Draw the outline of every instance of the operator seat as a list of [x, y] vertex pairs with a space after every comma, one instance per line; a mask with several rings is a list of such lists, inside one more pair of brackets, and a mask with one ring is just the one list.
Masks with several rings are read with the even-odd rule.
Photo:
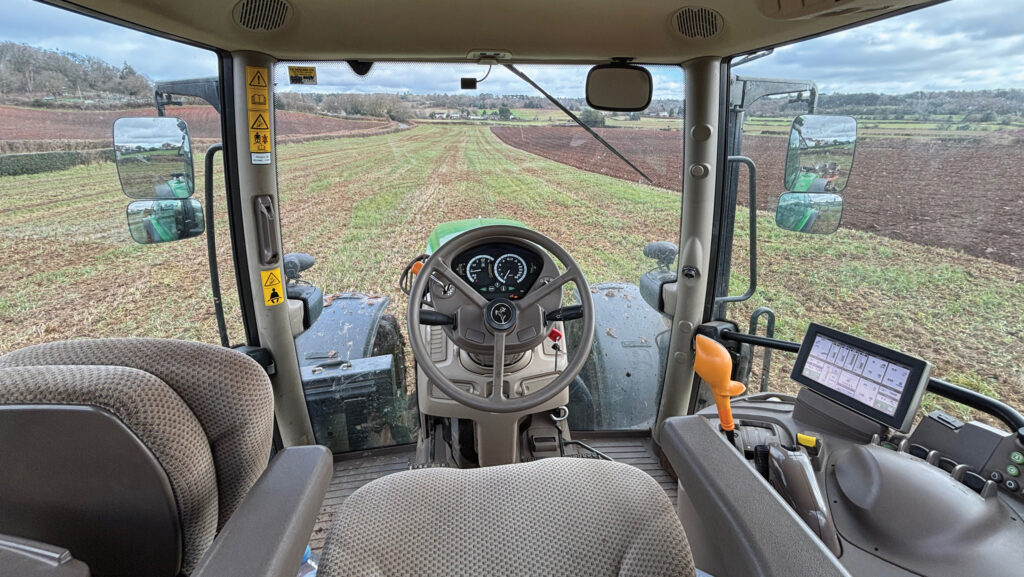
[[269, 379], [260, 365], [240, 352], [201, 343], [153, 339], [107, 339], [58, 342], [28, 347], [0, 357], [0, 533], [67, 548], [73, 556], [89, 565], [93, 575], [188, 576], [267, 466], [271, 448], [274, 401]]
[[645, 472], [629, 465], [606, 461], [570, 458], [550, 458], [527, 463], [464, 470], [431, 468], [396, 473], [371, 482], [350, 495], [334, 517], [322, 553], [318, 577], [364, 576], [461, 575], [510, 576], [514, 575], [609, 576], [694, 576], [695, 569], [687, 539], [670, 501], [661, 486]]

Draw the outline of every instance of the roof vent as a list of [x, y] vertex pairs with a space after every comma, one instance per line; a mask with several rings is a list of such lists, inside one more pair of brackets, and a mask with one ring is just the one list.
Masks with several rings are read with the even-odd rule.
[[675, 13], [671, 20], [676, 31], [684, 37], [690, 39], [709, 39], [714, 37], [720, 32], [723, 22], [723, 18], [717, 11], [703, 7], [684, 7]]
[[289, 4], [283, 0], [243, 0], [234, 7], [233, 14], [235, 21], [243, 28], [254, 31], [272, 31], [281, 28], [286, 22], [291, 12]]

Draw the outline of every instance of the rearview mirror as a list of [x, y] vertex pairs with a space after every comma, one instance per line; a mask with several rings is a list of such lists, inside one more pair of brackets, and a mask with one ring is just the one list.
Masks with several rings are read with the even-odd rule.
[[856, 120], [851, 117], [824, 115], [801, 115], [794, 120], [791, 129], [785, 167], [785, 190], [797, 192], [841, 192], [846, 186], [854, 158], [857, 130]]
[[789, 192], [781, 195], [778, 201], [775, 218], [777, 226], [786, 230], [812, 234], [831, 234], [837, 230], [841, 221], [843, 210], [843, 200], [840, 195], [831, 193], [801, 193]]
[[205, 229], [205, 222], [201, 204], [198, 200], [190, 199], [142, 200], [130, 203], [127, 209], [127, 216], [130, 234], [135, 242], [142, 244], [153, 244], [180, 240], [201, 235]]
[[652, 78], [650, 72], [642, 67], [625, 64], [606, 64], [593, 67], [588, 73], [586, 85], [586, 99], [588, 106], [596, 110], [630, 112], [646, 109], [650, 103], [652, 95]]
[[125, 195], [133, 199], [188, 198], [194, 193], [194, 171], [188, 131], [185, 122], [179, 119], [166, 117], [151, 118], [120, 118], [114, 122], [114, 144], [116, 164], [121, 185]]

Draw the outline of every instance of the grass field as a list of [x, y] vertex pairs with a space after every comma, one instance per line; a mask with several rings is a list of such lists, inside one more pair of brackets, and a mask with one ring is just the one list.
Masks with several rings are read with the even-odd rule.
[[[279, 180], [285, 250], [313, 254], [318, 264], [304, 276], [327, 292], [359, 291], [392, 297], [391, 311], [403, 318], [405, 299], [396, 286], [401, 267], [422, 251], [429, 233], [439, 222], [480, 216], [515, 218], [556, 239], [576, 257], [592, 282], [635, 281], [652, 263], [640, 254], [647, 241], [677, 239], [679, 193], [582, 171], [502, 144], [486, 126], [432, 124], [393, 134], [279, 145]], [[807, 237], [775, 229], [769, 214], [759, 216], [761, 289], [753, 301], [733, 308], [742, 326], [755, 306], [772, 306], [778, 314], [777, 336], [798, 341], [809, 320], [834, 325], [933, 360], [937, 375], [990, 393], [1024, 409], [1024, 334], [1024, 274], [1021, 269], [956, 253], [846, 229], [831, 237]], [[0, 295], [0, 352], [37, 342], [84, 336], [157, 336], [216, 341], [203, 238], [153, 246], [137, 246], [129, 240], [124, 214], [128, 199], [121, 194], [113, 164], [99, 164], [48, 174], [0, 179], [0, 209], [4, 215], [0, 245], [6, 257], [0, 268], [6, 287]], [[222, 202], [218, 201], [217, 235], [229, 330], [234, 341], [241, 340]], [[732, 292], [742, 293], [746, 282], [746, 219], [739, 216]], [[772, 382], [784, 386], [791, 357], [776, 355]], [[197, 182], [202, 182], [202, 164], [197, 162]]]

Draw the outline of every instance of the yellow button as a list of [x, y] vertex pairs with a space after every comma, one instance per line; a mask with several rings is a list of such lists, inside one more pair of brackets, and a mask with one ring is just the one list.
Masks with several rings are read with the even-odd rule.
[[797, 433], [797, 441], [799, 445], [812, 449], [818, 446], [818, 438], [814, 436], [801, 433]]

